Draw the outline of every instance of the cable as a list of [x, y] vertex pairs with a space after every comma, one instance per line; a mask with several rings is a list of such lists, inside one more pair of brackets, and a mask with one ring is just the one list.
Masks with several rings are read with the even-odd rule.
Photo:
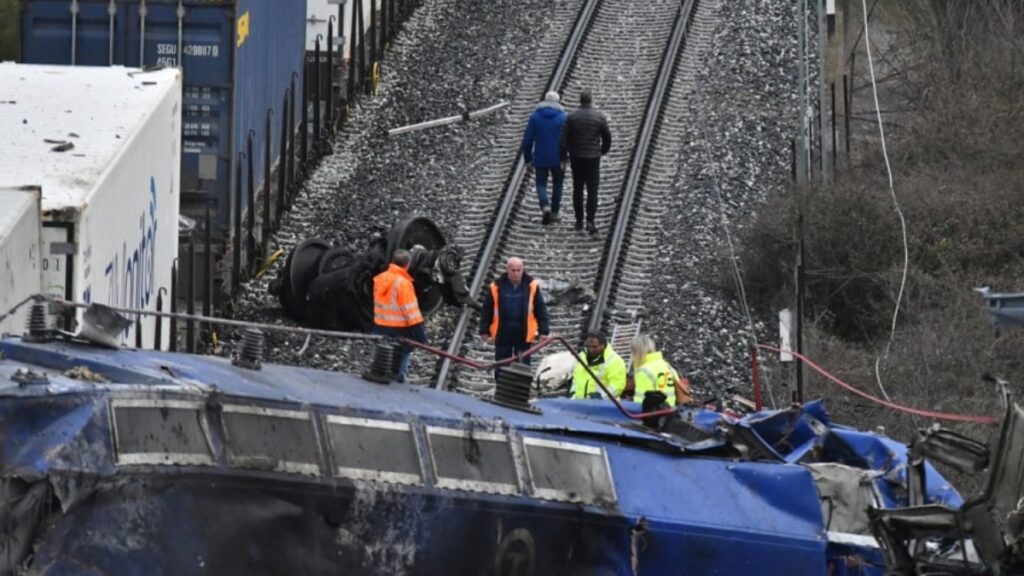
[[797, 352], [759, 343], [758, 348], [780, 353], [785, 352], [799, 358], [807, 365], [830, 381], [858, 396], [891, 409], [913, 415], [937, 419], [993, 425], [997, 424], [998, 420], [994, 417], [985, 415], [968, 415], [918, 409], [898, 404], [891, 401], [878, 398], [859, 389], [841, 380], [824, 369], [806, 356]]
[[876, 358], [875, 367], [875, 375], [878, 386], [886, 400], [890, 399], [883, 385], [880, 375], [880, 363], [883, 358], [888, 358], [895, 335], [899, 310], [906, 284], [909, 264], [909, 253], [907, 237], [906, 222], [894, 190], [893, 175], [887, 149], [883, 124], [881, 115], [869, 36], [867, 0], [862, 0], [862, 6], [864, 21], [864, 26], [863, 30], [877, 120], [879, 129], [882, 150], [887, 172], [889, 189], [901, 226], [904, 259], [901, 282], [893, 314], [889, 338], [883, 355]]
[[[711, 169], [713, 186], [730, 257], [730, 262], [740, 294], [740, 301], [750, 329], [750, 336], [753, 344], [757, 345], [757, 337], [753, 320], [750, 311], [742, 277], [737, 264], [737, 259], [729, 227], [729, 223], [720, 189], [718, 173], [718, 169]], [[704, 130], [704, 152], [708, 166], [714, 167], [715, 165], [710, 155], [708, 143], [710, 142], [705, 125]], [[766, 389], [773, 409], [777, 408], [769, 380], [765, 375], [764, 380]]]

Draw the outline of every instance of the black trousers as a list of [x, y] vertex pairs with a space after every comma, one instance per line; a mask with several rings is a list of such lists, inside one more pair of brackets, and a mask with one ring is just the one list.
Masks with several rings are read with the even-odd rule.
[[600, 157], [596, 158], [570, 158], [573, 178], [573, 204], [575, 217], [578, 222], [583, 220], [583, 191], [585, 186], [587, 191], [586, 206], [586, 219], [588, 223], [594, 221], [598, 205], [598, 191], [600, 175]]

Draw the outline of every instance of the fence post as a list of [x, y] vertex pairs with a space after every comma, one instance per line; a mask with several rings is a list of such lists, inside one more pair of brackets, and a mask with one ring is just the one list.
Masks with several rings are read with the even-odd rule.
[[762, 386], [758, 355], [757, 345], [753, 345], [750, 347], [751, 355], [752, 377], [752, 384], [755, 406], [755, 411], [759, 411], [763, 408]]
[[303, 82], [303, 91], [301, 105], [301, 123], [302, 127], [301, 134], [301, 155], [303, 166], [308, 170], [309, 164], [309, 158], [308, 154], [309, 148], [309, 116], [308, 71], [304, 71]]
[[245, 157], [245, 152], [239, 152], [236, 167], [236, 175], [235, 188], [233, 196], [234, 204], [233, 225], [233, 250], [231, 290], [234, 295], [240, 285], [241, 263], [242, 209], [242, 162]]
[[265, 259], [269, 254], [271, 220], [272, 173], [271, 167], [272, 157], [272, 121], [273, 109], [268, 107], [266, 118], [266, 124], [264, 152], [264, 156], [263, 215], [261, 229], [261, 253]]
[[[327, 53], [327, 64], [326, 68], [327, 74], [327, 118], [328, 134], [334, 134], [334, 93], [333, 88], [334, 84], [333, 51], [333, 40], [334, 36], [333, 31], [334, 16], [330, 16], [328, 20]], [[317, 62], [318, 67], [321, 63]]]
[[[314, 126], [314, 148], [317, 155], [319, 156], [321, 152], [320, 144], [321, 134], [321, 120], [320, 109], [322, 92], [321, 77], [321, 71], [319, 65], [314, 68], [314, 81], [315, 85], [314, 94], [314, 118], [313, 122]], [[318, 34], [315, 40], [315, 60], [318, 64], [320, 60], [320, 39], [322, 36]]]
[[283, 113], [281, 119], [282, 123], [281, 130], [282, 134], [279, 149], [279, 165], [276, 220], [278, 229], [280, 227], [286, 203], [287, 176], [288, 172], [287, 152], [288, 138], [287, 140], [288, 124], [288, 95], [286, 90], [282, 106]]
[[837, 164], [837, 138], [836, 115], [836, 103], [835, 84], [833, 81], [830, 85], [831, 115], [831, 137], [832, 173], [832, 179], [835, 180], [835, 172]]
[[[155, 330], [153, 350], [160, 351], [162, 348], [162, 316], [158, 315], [155, 318]], [[156, 303], [156, 312], [163, 312], [163, 293], [167, 291], [165, 287], [161, 287], [158, 291]]]
[[[195, 262], [196, 258], [195, 241], [194, 235], [190, 234], [188, 247], [189, 255], [189, 283], [187, 293], [187, 301], [186, 308], [187, 312], [190, 316], [194, 314], [195, 308], [195, 279], [196, 267]], [[191, 353], [195, 353], [195, 331], [194, 320], [190, 317], [186, 322], [186, 352]], [[209, 225], [209, 207], [207, 204], [207, 225]]]
[[247, 274], [252, 269], [255, 253], [255, 220], [256, 210], [254, 166], [254, 143], [255, 129], [250, 129], [247, 139], [247, 198], [246, 243], [245, 266]]
[[[175, 258], [172, 263], [171, 281], [170, 313], [177, 314], [178, 270], [178, 258]], [[172, 316], [169, 320], [169, 351], [176, 352], [178, 348], [177, 343], [177, 321], [176, 317]]]
[[[204, 264], [206, 273], [203, 290], [204, 291], [203, 312], [204, 316], [210, 317], [212, 310], [213, 285], [214, 279], [214, 267], [212, 251], [212, 225], [210, 205], [208, 203], [205, 208]], [[192, 265], [193, 278], [190, 282], [190, 289], [192, 291], [195, 283], [194, 276], [195, 265]], [[207, 332], [211, 332], [213, 328], [212, 324], [207, 324], [206, 328]], [[190, 305], [188, 309], [190, 313], [194, 313], [194, 305]], [[194, 295], [190, 291], [190, 302], [194, 302]]]
[[379, 55], [378, 44], [379, 40], [379, 36], [377, 28], [377, 15], [376, 0], [371, 0], [370, 5], [370, 64], [369, 68], [372, 70], [374, 64], [378, 61]]
[[850, 159], [850, 126], [851, 104], [851, 98], [849, 93], [848, 78], [844, 73], [843, 78], [844, 117], [845, 115], [844, 126], [845, 148], [847, 163]]
[[359, 49], [358, 53], [359, 59], [359, 67], [358, 71], [359, 81], [359, 87], [364, 89], [364, 93], [367, 89], [366, 80], [367, 68], [366, 55], [366, 40], [364, 12], [362, 6], [362, 2], [356, 2], [356, 7], [358, 7], [358, 30], [359, 40], [358, 38]]
[[352, 14], [350, 30], [349, 49], [347, 95], [347, 100], [350, 106], [354, 102], [356, 95], [356, 76], [355, 71], [357, 63], [356, 48], [357, 50], [357, 21], [356, 14], [359, 8], [360, 0], [353, 0]]
[[289, 169], [289, 200], [288, 205], [291, 206], [291, 199], [297, 186], [296, 175], [295, 142], [295, 126], [296, 86], [295, 81], [297, 73], [293, 72], [290, 85], [289, 93], [288, 122], [288, 139], [287, 158]]

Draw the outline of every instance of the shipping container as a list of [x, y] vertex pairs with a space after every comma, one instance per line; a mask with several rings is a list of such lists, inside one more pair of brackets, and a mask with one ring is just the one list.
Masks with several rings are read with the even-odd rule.
[[[0, 63], [0, 183], [0, 187], [31, 185], [41, 190], [41, 286], [46, 292], [80, 303], [96, 302], [116, 307], [155, 310], [160, 299], [168, 309], [173, 265], [176, 257], [180, 193], [181, 125], [181, 73], [176, 69], [145, 71], [127, 68], [47, 66]], [[156, 321], [148, 316], [143, 322], [142, 341], [146, 347], [153, 347]], [[123, 343], [134, 346], [136, 334], [134, 325], [122, 333]], [[165, 330], [161, 346], [168, 344]]]
[[[30, 296], [41, 292], [40, 245], [40, 189], [26, 186], [8, 188], [0, 186], [0, 317]], [[0, 321], [0, 333], [22, 334], [25, 330], [29, 305], [23, 305], [17, 313]]]
[[[248, 0], [222, 1], [200, 0], [21, 0], [22, 57], [25, 62], [74, 65], [181, 66], [184, 74], [181, 183], [183, 212], [200, 220], [208, 204], [212, 210], [215, 241], [223, 241], [231, 235], [233, 202], [246, 210], [249, 171], [244, 158], [250, 136], [253, 140], [252, 168], [254, 191], [264, 184], [264, 143], [270, 116], [271, 166], [280, 158], [281, 125], [289, 107], [294, 111], [292, 130], [299, 126], [305, 41], [305, 4], [292, 0]], [[292, 108], [284, 105], [293, 85], [298, 100]]]
[[[368, 37], [372, 19], [371, 10], [376, 8], [378, 18], [383, 7], [396, 5], [394, 0], [389, 4], [387, 0], [361, 0], [362, 14], [354, 11], [358, 3], [353, 0], [307, 0], [306, 51], [312, 54], [315, 50], [316, 40], [319, 35], [321, 51], [326, 53], [330, 19], [333, 17], [333, 52], [346, 61], [349, 57], [351, 50], [350, 44], [353, 31], [356, 33], [356, 41], [359, 42], [359, 20], [362, 20], [362, 31]], [[357, 27], [353, 30], [352, 26], [353, 17], [356, 21]]]

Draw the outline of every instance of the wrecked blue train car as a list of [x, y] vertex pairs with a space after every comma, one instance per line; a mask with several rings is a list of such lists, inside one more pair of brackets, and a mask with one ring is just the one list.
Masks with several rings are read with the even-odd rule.
[[[918, 558], [899, 538], [922, 535], [901, 531], [899, 510], [914, 504], [956, 515], [962, 499], [928, 464], [908, 460], [908, 447], [881, 436], [833, 425], [820, 402], [733, 419], [709, 410], [683, 408], [659, 432], [628, 419], [607, 401], [539, 400], [519, 410], [463, 395], [409, 385], [372, 383], [358, 376], [276, 365], [240, 367], [223, 358], [134, 350], [112, 350], [70, 341], [34, 342], [7, 337], [0, 344], [0, 575], [112, 574], [301, 574], [646, 575], [689, 574], [867, 575], [890, 573], [886, 565]], [[872, 524], [889, 522], [885, 546], [873, 535]], [[895, 512], [887, 520], [871, 517], [878, 510]], [[945, 552], [929, 543], [933, 556]], [[908, 490], [908, 479], [923, 491]]]

